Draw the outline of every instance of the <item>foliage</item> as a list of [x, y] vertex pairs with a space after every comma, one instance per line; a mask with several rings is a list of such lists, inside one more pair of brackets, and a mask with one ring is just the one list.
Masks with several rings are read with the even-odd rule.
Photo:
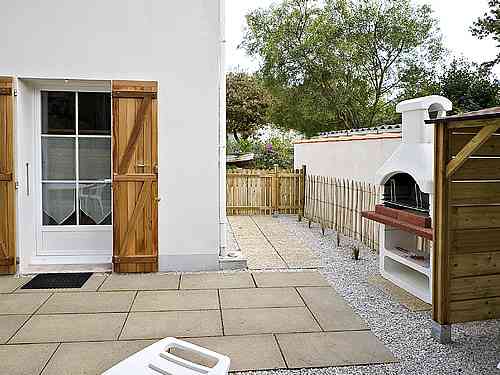
[[295, 129], [310, 135], [319, 131], [343, 128], [355, 128], [376, 125], [383, 121], [387, 106], [394, 91], [400, 87], [402, 77], [412, 67], [418, 66], [431, 67], [439, 60], [442, 50], [436, 22], [429, 6], [412, 6], [409, 0], [283, 0], [277, 5], [273, 5], [266, 9], [257, 9], [247, 15], [247, 29], [242, 46], [248, 54], [258, 57], [262, 60], [260, 75], [273, 96], [270, 109], [270, 120], [281, 127]]
[[416, 70], [409, 74], [404, 80], [403, 90], [398, 98], [399, 101], [416, 97], [430, 95], [441, 95], [450, 99], [453, 104], [453, 114], [468, 112], [499, 105], [500, 83], [493, 75], [489, 67], [483, 66], [479, 66], [464, 59], [454, 59], [438, 76], [435, 71], [430, 71], [422, 69]]
[[239, 135], [246, 138], [256, 131], [260, 127], [267, 123], [266, 116], [270, 101], [269, 95], [264, 87], [255, 76], [249, 75], [245, 73], [229, 73], [227, 77], [226, 111], [227, 115], [227, 131], [233, 134], [235, 139], [239, 140]]
[[266, 128], [258, 134], [246, 139], [235, 140], [228, 142], [227, 149], [228, 154], [232, 154], [255, 153], [255, 167], [262, 169], [272, 169], [276, 164], [280, 168], [293, 168], [293, 146], [292, 142], [296, 135], [268, 127]]
[[454, 107], [453, 112], [458, 113], [468, 112], [496, 106], [499, 105], [500, 83], [493, 75], [488, 67], [475, 64], [466, 61], [462, 59], [453, 61], [440, 78], [440, 94], [448, 98], [452, 101]]
[[[473, 26], [471, 30], [474, 35], [480, 39], [491, 37], [498, 43], [498, 47], [500, 47], [500, 0], [489, 0], [488, 4], [490, 9], [489, 8], [489, 13], [485, 13], [481, 18], [477, 19]], [[486, 63], [485, 65], [490, 68], [500, 62], [500, 51], [494, 60]]]

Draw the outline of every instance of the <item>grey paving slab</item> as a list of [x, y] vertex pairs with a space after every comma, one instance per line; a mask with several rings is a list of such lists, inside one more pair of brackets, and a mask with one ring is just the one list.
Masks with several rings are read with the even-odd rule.
[[233, 308], [255, 308], [278, 307], [290, 307], [305, 306], [295, 288], [252, 288], [250, 289], [226, 289], [220, 290], [221, 307], [226, 309]]
[[43, 371], [42, 375], [97, 375], [101, 374], [118, 363], [148, 346], [154, 343], [154, 341], [144, 340], [139, 341], [118, 341], [98, 342], [64, 343], [60, 346]]
[[288, 307], [286, 308], [239, 309], [223, 309], [222, 312], [225, 335], [246, 335], [272, 333], [309, 332], [322, 331], [306, 307]]
[[37, 312], [37, 314], [89, 313], [124, 312], [128, 312], [132, 304], [136, 292], [95, 292], [83, 293], [79, 292], [75, 293], [57, 293], [51, 296], [43, 306]]
[[8, 343], [48, 343], [57, 342], [98, 341], [117, 340], [127, 315], [124, 313], [105, 313], [101, 314], [81, 314], [47, 315], [34, 315]]
[[329, 285], [325, 278], [320, 273], [316, 271], [311, 272], [307, 271], [308, 272], [254, 272], [253, 275], [257, 285], [257, 287], [289, 287], [296, 286], [294, 287], [317, 286], [327, 286]]
[[176, 274], [128, 274], [124, 275], [120, 274], [111, 274], [99, 289], [99, 291], [112, 291], [135, 290], [173, 290], [178, 289], [180, 275]]
[[[252, 335], [248, 336], [234, 336], [214, 337], [187, 339], [188, 341], [216, 352], [229, 356], [231, 360], [231, 366], [230, 371], [249, 371], [266, 370], [286, 368], [284, 361], [276, 341], [273, 335]], [[198, 359], [184, 355], [183, 358], [190, 359]], [[200, 363], [199, 358], [196, 363]], [[207, 365], [210, 363], [201, 363]]]
[[222, 336], [222, 326], [221, 322], [220, 311], [216, 310], [206, 310], [204, 311], [179, 311], [157, 312], [135, 312], [130, 314], [120, 337], [121, 340], [140, 339], [159, 339], [171, 336], [176, 337]]
[[316, 318], [321, 326], [326, 331], [334, 331], [363, 330], [368, 329], [366, 322], [357, 315], [354, 311], [334, 289], [330, 287], [306, 287], [304, 288], [297, 288], [300, 294], [313, 314]]
[[42, 370], [51, 356], [57, 348], [59, 344], [40, 344], [36, 345], [4, 345], [0, 346], [0, 374], [5, 375], [39, 375]]
[[213, 289], [236, 288], [249, 288], [256, 287], [249, 272], [236, 272], [224, 273], [218, 272], [220, 273], [202, 273], [182, 274], [180, 285], [182, 289]]
[[99, 273], [94, 273], [81, 288], [76, 289], [74, 288], [45, 289], [24, 289], [18, 288], [14, 293], [25, 294], [48, 293], [55, 293], [76, 292], [74, 291], [83, 292], [95, 292], [101, 285], [108, 276], [107, 274]]
[[286, 361], [290, 368], [304, 368], [355, 365], [377, 364], [397, 362], [392, 354], [371, 332], [365, 331], [360, 332], [333, 332], [311, 333], [283, 334], [277, 335], [277, 339], [281, 348]]
[[10, 338], [22, 325], [29, 317], [29, 315], [5, 315], [0, 317], [0, 344], [5, 344]]
[[139, 292], [132, 307], [132, 311], [159, 311], [182, 310], [206, 310], [219, 309], [218, 294], [217, 290], [181, 290], [179, 291], [143, 291]]
[[35, 312], [50, 296], [50, 294], [44, 293], [38, 293], [36, 294], [28, 294], [24, 295], [20, 294], [5, 294], [0, 297], [0, 315], [11, 314], [31, 314]]
[[11, 293], [26, 283], [31, 279], [31, 277], [27, 277], [7, 276], [0, 276], [0, 294], [3, 293]]

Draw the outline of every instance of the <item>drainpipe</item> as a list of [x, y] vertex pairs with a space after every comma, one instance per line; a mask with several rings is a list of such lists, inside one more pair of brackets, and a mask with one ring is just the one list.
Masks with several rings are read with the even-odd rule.
[[226, 214], [226, 101], [225, 46], [225, 0], [219, 0], [219, 20], [220, 34], [219, 59], [219, 119], [218, 146], [219, 182], [219, 218], [218, 222], [219, 234], [219, 256], [222, 257], [226, 255], [226, 249], [227, 245], [226, 232], [227, 219]]

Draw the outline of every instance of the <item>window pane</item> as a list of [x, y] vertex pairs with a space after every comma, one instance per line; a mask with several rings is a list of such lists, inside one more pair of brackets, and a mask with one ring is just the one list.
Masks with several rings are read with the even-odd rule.
[[42, 137], [42, 180], [76, 180], [75, 141], [73, 138], [50, 138]]
[[102, 180], [111, 178], [111, 140], [108, 138], [79, 138], [79, 180]]
[[111, 184], [96, 183], [94, 184], [79, 184], [80, 225], [111, 225]]
[[111, 135], [111, 97], [109, 93], [86, 93], [82, 92], [78, 94], [78, 112], [79, 134], [86, 135]]
[[42, 183], [42, 198], [43, 220], [43, 225], [76, 225], [76, 210], [75, 206], [76, 200], [76, 184], [72, 183], [56, 184], [58, 183]]
[[41, 91], [42, 117], [42, 134], [72, 135], [75, 134], [75, 92]]

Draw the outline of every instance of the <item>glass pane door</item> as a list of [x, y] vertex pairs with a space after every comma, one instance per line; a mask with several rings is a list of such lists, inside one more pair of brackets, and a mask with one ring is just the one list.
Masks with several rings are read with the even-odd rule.
[[111, 225], [112, 214], [111, 185], [111, 99], [109, 93], [41, 91], [42, 113], [41, 142], [42, 198], [42, 222], [45, 226]]

